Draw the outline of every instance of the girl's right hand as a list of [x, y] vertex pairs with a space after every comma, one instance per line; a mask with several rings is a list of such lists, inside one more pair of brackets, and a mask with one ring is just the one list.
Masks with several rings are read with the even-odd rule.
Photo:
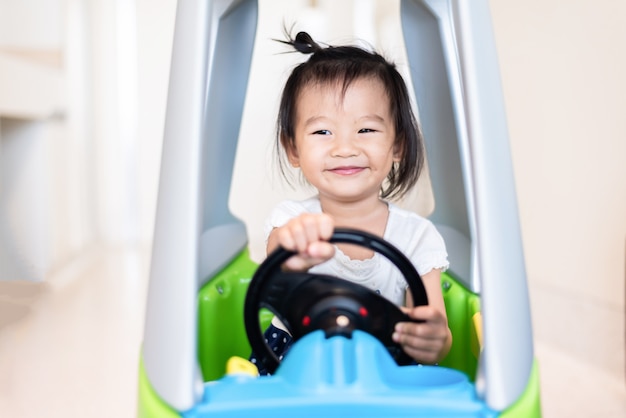
[[269, 236], [267, 249], [268, 254], [279, 246], [281, 246], [285, 249], [298, 253], [287, 260], [283, 266], [286, 270], [297, 271], [304, 271], [333, 257], [335, 250], [333, 245], [328, 242], [334, 231], [334, 224], [333, 220], [329, 215], [321, 213], [315, 214], [306, 213], [292, 219], [283, 226], [273, 230]]

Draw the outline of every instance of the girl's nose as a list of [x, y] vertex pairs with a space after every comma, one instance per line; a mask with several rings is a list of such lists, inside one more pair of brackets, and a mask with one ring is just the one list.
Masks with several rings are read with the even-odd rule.
[[354, 140], [350, 135], [345, 134], [343, 135], [337, 135], [333, 142], [333, 147], [330, 154], [334, 157], [340, 157], [344, 158], [351, 157], [358, 155], [359, 151], [358, 147]]

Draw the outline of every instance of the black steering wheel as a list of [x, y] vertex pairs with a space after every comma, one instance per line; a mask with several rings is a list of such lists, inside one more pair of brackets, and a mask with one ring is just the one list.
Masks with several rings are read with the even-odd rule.
[[[350, 338], [353, 330], [358, 329], [369, 333], [378, 339], [387, 347], [397, 363], [401, 365], [409, 363], [411, 359], [391, 338], [396, 322], [413, 321], [394, 304], [384, 297], [369, 289], [358, 284], [332, 276], [300, 272], [285, 272], [281, 270], [282, 264], [295, 253], [279, 247], [266, 258], [256, 271], [250, 283], [245, 300], [244, 319], [248, 339], [255, 354], [272, 374], [281, 362], [265, 341], [259, 322], [259, 309], [266, 308], [273, 312], [289, 330], [294, 341], [315, 330], [323, 330], [327, 338], [338, 334]], [[354, 244], [374, 250], [389, 259], [401, 272], [408, 284], [415, 306], [428, 304], [426, 292], [421, 278], [410, 260], [395, 247], [377, 236], [362, 231], [347, 229], [336, 229], [328, 242]]]

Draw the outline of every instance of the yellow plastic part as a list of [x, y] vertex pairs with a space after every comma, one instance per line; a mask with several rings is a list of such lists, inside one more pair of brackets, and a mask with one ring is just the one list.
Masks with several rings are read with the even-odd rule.
[[482, 320], [482, 316], [481, 312], [476, 312], [472, 317], [473, 331], [471, 341], [471, 349], [474, 356], [478, 359], [483, 347], [483, 339]]
[[252, 363], [246, 359], [237, 356], [233, 356], [228, 359], [226, 366], [226, 375], [249, 375], [255, 377], [259, 375], [257, 367]]

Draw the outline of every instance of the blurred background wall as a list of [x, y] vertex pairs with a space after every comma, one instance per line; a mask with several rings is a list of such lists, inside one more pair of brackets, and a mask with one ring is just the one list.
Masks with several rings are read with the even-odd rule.
[[[88, 251], [107, 246], [138, 246], [149, 253], [155, 208], [176, 0], [0, 0], [0, 279], [41, 281]], [[491, 7], [508, 117], [536, 339], [624, 380], [625, 373], [626, 213], [626, 48], [626, 2], [619, 0], [491, 0]], [[397, 0], [260, 0], [260, 19], [230, 203], [233, 212], [247, 222], [253, 258], [263, 258], [261, 224], [269, 209], [285, 195], [300, 196], [281, 183], [271, 159], [276, 107], [282, 81], [301, 56], [286, 53], [272, 38], [281, 38], [283, 23], [311, 32], [315, 38], [335, 44], [363, 38], [394, 60], [406, 75], [406, 62], [400, 31]], [[416, 209], [427, 215], [428, 201]]]

